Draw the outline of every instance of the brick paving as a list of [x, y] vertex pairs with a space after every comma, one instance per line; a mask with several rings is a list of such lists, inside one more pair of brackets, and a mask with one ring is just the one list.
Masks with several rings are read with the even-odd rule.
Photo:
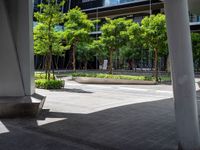
[[[172, 99], [167, 99], [157, 100], [149, 102], [135, 103], [111, 108], [89, 113], [70, 113], [59, 111], [59, 108], [53, 110], [54, 104], [51, 105], [47, 98], [47, 104], [48, 108], [51, 106], [50, 110], [45, 107], [40, 116], [34, 119], [27, 118], [21, 119], [1, 119], [0, 130], [0, 150], [177, 150], [177, 139], [175, 125], [174, 108]], [[80, 93], [80, 96], [89, 93]], [[76, 92], [71, 94], [77, 94]]]
[[[163, 101], [158, 101], [124, 106], [106, 110], [90, 114], [69, 114], [49, 112], [44, 110], [43, 113], [38, 120], [46, 117], [51, 118], [67, 118], [64, 120], [46, 124], [41, 126], [37, 126], [36, 120], [30, 119], [23, 120], [17, 119], [15, 121], [11, 120], [2, 120], [3, 124], [11, 131], [7, 133], [0, 134], [0, 147], [8, 143], [7, 148], [11, 146], [18, 147], [20, 142], [23, 146], [26, 141], [25, 146], [30, 144], [36, 145], [42, 141], [42, 147], [38, 144], [37, 149], [48, 150], [49, 149], [64, 149], [68, 147], [71, 149], [92, 149], [113, 150], [117, 149], [124, 150], [177, 150], [177, 143], [176, 139], [174, 114], [172, 100], [161, 100]], [[49, 147], [52, 139], [54, 147]], [[13, 143], [7, 142], [11, 140], [17, 141]], [[35, 146], [27, 149], [35, 149], [37, 148]], [[28, 147], [22, 147], [19, 149], [26, 149]], [[19, 142], [18, 139], [22, 139]]]

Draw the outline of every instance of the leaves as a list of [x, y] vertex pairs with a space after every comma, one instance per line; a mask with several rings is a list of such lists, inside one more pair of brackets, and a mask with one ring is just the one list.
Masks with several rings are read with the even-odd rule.
[[194, 61], [198, 62], [199, 64], [200, 62], [200, 33], [193, 33], [191, 34], [192, 40], [192, 45], [193, 53]]
[[141, 37], [142, 31], [140, 25], [137, 23], [133, 22], [130, 27], [129, 27], [127, 31], [128, 37], [126, 45], [123, 46], [120, 50], [120, 56], [125, 59], [128, 60], [136, 59], [140, 59], [143, 46], [143, 42], [142, 35]]
[[121, 47], [127, 42], [128, 34], [127, 29], [128, 31], [129, 26], [133, 23], [132, 20], [127, 20], [124, 18], [120, 18], [112, 20], [110, 18], [106, 18], [107, 23], [104, 24], [101, 28], [102, 33], [101, 38], [104, 44], [111, 50], [111, 49], [115, 51]]
[[[44, 3], [39, 5], [41, 12], [34, 13], [34, 16], [38, 23], [34, 29], [34, 46], [35, 54], [42, 55], [46, 55], [51, 52], [54, 55], [62, 55], [64, 51], [71, 48], [77, 53], [77, 59], [81, 62], [92, 60], [96, 56], [101, 63], [104, 59], [108, 59], [109, 54], [115, 55], [112, 53], [120, 50], [120, 56], [126, 60], [135, 59], [140, 59], [142, 56], [142, 49], [148, 49], [152, 50], [157, 49], [160, 57], [167, 54], [167, 40], [166, 27], [165, 16], [161, 14], [155, 15], [150, 16], [143, 19], [141, 25], [130, 20], [125, 18], [120, 18], [114, 19], [106, 18], [106, 23], [102, 25], [100, 29], [102, 33], [98, 39], [96, 40], [91, 39], [90, 33], [94, 30], [95, 27], [94, 24], [100, 21], [98, 20], [89, 20], [87, 14], [83, 12], [77, 7], [70, 10], [67, 14], [62, 13], [61, 8], [64, 4], [64, 1], [56, 5], [56, 0], [50, 0], [48, 5], [48, 0], [46, 0], [46, 4]], [[199, 53], [198, 51], [194, 54], [199, 57]], [[195, 49], [199, 48], [198, 44], [196, 44]], [[61, 24], [64, 24], [64, 28], [62, 30]], [[198, 39], [197, 36], [194, 36], [195, 39]]]
[[108, 49], [107, 44], [106, 46], [103, 42], [103, 39], [101, 37], [97, 40], [93, 40], [93, 42], [91, 44], [91, 50], [95, 52], [96, 56], [98, 59], [101, 65], [103, 63], [104, 59], [106, 59], [108, 55]]
[[38, 22], [38, 23], [34, 29], [34, 50], [35, 54], [40, 55], [46, 55], [49, 53], [51, 53], [53, 55], [62, 55], [65, 49], [62, 43], [62, 39], [63, 33], [55, 29], [58, 27], [60, 23], [62, 23], [64, 19], [64, 15], [61, 10], [61, 8], [64, 4], [64, 1], [60, 2], [62, 3], [57, 4], [55, 0], [50, 0], [48, 5], [45, 1], [39, 5], [42, 11], [40, 12], [36, 12], [34, 15], [34, 16]]
[[92, 50], [92, 46], [91, 42], [92, 42], [91, 40], [87, 42], [80, 42], [77, 46], [77, 59], [82, 63], [86, 62], [93, 59], [95, 55], [95, 53], [93, 49]]
[[[60, 3], [59, 2], [58, 4], [56, 0], [44, 0], [39, 6], [41, 10], [40, 12], [35, 12], [34, 16], [38, 23], [34, 29], [34, 51], [36, 55], [41, 55], [45, 56], [45, 65], [46, 79], [50, 81], [50, 73], [53, 65], [52, 60], [52, 56], [55, 55], [62, 55], [65, 49], [62, 43], [62, 38], [63, 34], [56, 28], [62, 23], [64, 19], [64, 15], [60, 8], [62, 8], [64, 4], [64, 0]], [[53, 70], [53, 75], [55, 80], [54, 72]]]
[[166, 55], [167, 53], [167, 41], [166, 24], [165, 15], [161, 14], [157, 14], [159, 15], [151, 15], [150, 17], [146, 17], [143, 19], [141, 24], [143, 25], [141, 27], [143, 31], [142, 37], [143, 36], [145, 43], [144, 41], [144, 46], [149, 49], [152, 50], [157, 49], [160, 56]]
[[66, 21], [64, 25], [64, 36], [67, 40], [67, 42], [71, 45], [77, 42], [82, 42], [88, 39], [89, 38], [89, 34], [94, 28], [94, 22], [88, 19], [88, 17], [85, 13], [80, 10], [81, 9], [77, 7], [73, 9], [72, 9], [67, 13], [66, 18], [65, 16]]

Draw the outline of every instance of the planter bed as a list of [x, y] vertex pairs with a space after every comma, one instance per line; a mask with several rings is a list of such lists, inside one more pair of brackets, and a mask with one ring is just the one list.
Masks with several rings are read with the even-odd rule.
[[102, 78], [85, 77], [73, 77], [73, 80], [79, 83], [86, 84], [125, 84], [140, 85], [155, 85], [156, 83], [155, 81], [141, 80], [134, 80], [118, 79]]

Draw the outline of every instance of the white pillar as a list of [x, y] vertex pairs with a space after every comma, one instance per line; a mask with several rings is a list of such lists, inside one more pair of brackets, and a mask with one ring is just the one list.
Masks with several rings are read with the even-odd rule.
[[165, 10], [167, 21], [168, 39], [172, 69], [173, 86], [174, 94], [175, 106], [176, 124], [179, 143], [179, 149], [184, 150], [200, 150], [200, 142], [199, 127], [197, 105], [195, 87], [194, 74], [192, 53], [191, 38], [189, 24], [189, 20], [188, 7], [187, 0], [165, 0]]
[[28, 115], [28, 114], [33, 115], [37, 114], [39, 109], [43, 106], [39, 104], [42, 102], [40, 101], [45, 99], [41, 96], [34, 94], [35, 90], [34, 81], [34, 74], [33, 43], [33, 37], [32, 39], [33, 32], [32, 21], [33, 17], [32, 0], [0, 0], [0, 72], [1, 70], [0, 77], [0, 117]]

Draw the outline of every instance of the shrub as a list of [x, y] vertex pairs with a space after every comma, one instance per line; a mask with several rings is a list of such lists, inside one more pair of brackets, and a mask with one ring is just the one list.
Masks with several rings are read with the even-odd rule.
[[64, 82], [65, 84], [64, 80], [50, 80], [42, 79], [39, 79], [35, 80], [35, 83], [37, 88], [46, 89], [60, 89], [64, 87]]

